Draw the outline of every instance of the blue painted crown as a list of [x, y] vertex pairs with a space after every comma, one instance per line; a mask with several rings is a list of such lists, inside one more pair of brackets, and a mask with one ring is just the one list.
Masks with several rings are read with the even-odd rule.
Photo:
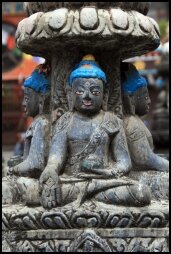
[[33, 89], [35, 91], [39, 93], [44, 93], [48, 92], [50, 88], [49, 86], [49, 82], [48, 78], [47, 78], [45, 73], [39, 71], [39, 69], [35, 69], [30, 76], [26, 79], [24, 83], [24, 87], [28, 87]]
[[121, 72], [121, 87], [124, 94], [132, 94], [140, 88], [142, 87], [146, 87], [147, 86], [147, 82], [145, 78], [141, 76], [137, 70], [134, 65], [130, 64], [129, 65], [129, 69], [127, 71]]
[[100, 69], [99, 65], [95, 62], [95, 59], [93, 55], [86, 55], [79, 64], [77, 64], [71, 73], [68, 80], [69, 85], [72, 86], [72, 83], [75, 79], [80, 78], [96, 78], [101, 79], [105, 84], [107, 81], [106, 76], [104, 72]]

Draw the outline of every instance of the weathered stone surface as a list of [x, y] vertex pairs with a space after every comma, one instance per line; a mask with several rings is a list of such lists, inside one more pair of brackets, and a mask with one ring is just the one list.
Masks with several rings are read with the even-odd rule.
[[55, 10], [49, 19], [49, 25], [51, 29], [55, 30], [59, 30], [63, 28], [65, 26], [67, 19], [68, 10], [66, 8], [62, 8], [62, 9]]
[[98, 24], [98, 17], [96, 9], [91, 7], [86, 7], [88, 8], [82, 8], [80, 12], [80, 24], [83, 29], [88, 29], [86, 30], [91, 29], [89, 30], [97, 28]]
[[117, 9], [111, 9], [111, 13], [112, 21], [115, 28], [116, 26], [116, 28], [125, 30], [127, 29], [129, 24], [128, 23], [128, 17], [127, 13], [121, 10]]
[[155, 49], [159, 43], [159, 35], [158, 28], [154, 21], [146, 16], [149, 3], [117, 2], [110, 3], [52, 2], [24, 3], [30, 16], [19, 23], [16, 35], [17, 44], [24, 52], [42, 56], [46, 58], [45, 64], [39, 66], [26, 81], [24, 93], [26, 113], [35, 119], [26, 133], [26, 142], [23, 162], [9, 164], [7, 182], [3, 177], [3, 212], [2, 216], [3, 238], [3, 248], [11, 252], [142, 252], [168, 252], [168, 223], [169, 213], [167, 188], [169, 165], [168, 161], [153, 152], [153, 141], [149, 131], [140, 119], [149, 109], [149, 99], [146, 81], [131, 64], [121, 63], [123, 59]]
[[[15, 252], [93, 252], [149, 252], [168, 252], [168, 244], [166, 238], [143, 238], [139, 237], [135, 238], [126, 238], [122, 239], [116, 238], [104, 240], [100, 240], [100, 236], [94, 233], [90, 233], [84, 232], [86, 233], [80, 233], [76, 236], [76, 240], [54, 240], [32, 241], [28, 240], [22, 241], [17, 242], [17, 246], [10, 247]], [[78, 240], [82, 240], [81, 242]], [[72, 248], [71, 250], [70, 245]]]
[[[116, 211], [113, 211], [113, 207], [107, 204], [103, 205], [100, 203], [92, 209], [93, 203], [89, 202], [79, 208], [70, 210], [67, 206], [60, 209], [56, 209], [49, 211], [41, 207], [32, 208], [30, 207], [20, 205], [4, 206], [3, 209], [3, 229], [7, 230], [17, 230], [19, 226], [22, 230], [43, 229], [67, 229], [92, 228], [125, 228], [125, 229], [138, 227], [139, 229], [142, 228], [164, 228], [168, 226], [169, 212], [168, 201], [153, 201], [149, 207], [141, 208], [129, 207], [129, 208], [122, 206], [117, 207]], [[137, 235], [132, 232], [132, 235]], [[127, 230], [126, 232], [131, 232], [131, 231]], [[139, 236], [143, 236], [142, 233]]]
[[[113, 8], [109, 11], [104, 9], [96, 9], [91, 7], [81, 8], [80, 12], [77, 10], [71, 10], [64, 8], [48, 12], [42, 15], [40, 19], [35, 20], [35, 15], [32, 19], [32, 15], [20, 24], [19, 24], [16, 35], [17, 43], [18, 47], [27, 53], [40, 55], [42, 56], [47, 54], [43, 47], [36, 47], [43, 39], [43, 45], [50, 45], [50, 50], [52, 51], [63, 46], [64, 42], [69, 46], [76, 45], [80, 46], [87, 45], [87, 47], [96, 48], [106, 48], [104, 47], [114, 48], [120, 45], [119, 50], [120, 50], [122, 59], [146, 53], [158, 47], [159, 43], [159, 32], [155, 22], [142, 14], [135, 11], [127, 12], [117, 8]], [[29, 21], [30, 26], [29, 30], [26, 27]], [[134, 44], [134, 50], [132, 50], [132, 44]], [[31, 33], [24, 32], [26, 29]], [[55, 41], [51, 39], [55, 37]]]
[[[4, 249], [8, 242], [8, 249], [10, 248], [14, 251], [25, 251], [29, 247], [33, 252], [43, 250], [47, 253], [50, 249], [53, 252], [60, 252], [61, 248], [67, 252], [79, 251], [88, 252], [91, 250], [85, 246], [91, 246], [93, 250], [107, 252], [121, 252], [132, 251], [137, 252], [141, 250], [152, 252], [159, 248], [162, 253], [168, 251], [168, 246], [167, 239], [169, 234], [168, 229], [169, 211], [168, 202], [160, 201], [162, 202], [153, 202], [149, 207], [141, 208], [134, 208], [118, 207], [116, 211], [114, 211], [111, 205], [100, 206], [92, 209], [91, 203], [88, 203], [78, 209], [72, 210], [64, 207], [61, 209], [53, 209], [53, 211], [48, 211], [41, 207], [33, 208], [25, 207], [18, 205], [3, 207], [3, 229], [5, 240], [3, 243]], [[96, 224], [92, 224], [93, 220], [97, 220]], [[85, 222], [80, 224], [84, 217]], [[59, 247], [63, 244], [63, 248]]]
[[144, 16], [140, 13], [137, 12], [136, 15], [138, 19], [140, 28], [145, 32], [150, 33], [152, 29], [151, 24], [151, 23], [148, 18], [144, 18]]
[[160, 172], [150, 171], [135, 171], [131, 172], [131, 177], [143, 183], [141, 184], [147, 184], [149, 187], [150, 185], [151, 193], [152, 197], [156, 200], [168, 200], [169, 198], [169, 173]]
[[41, 11], [47, 12], [55, 9], [64, 7], [67, 8], [73, 8], [75, 9], [87, 6], [90, 6], [100, 8], [107, 8], [107, 9], [111, 7], [112, 8], [119, 7], [123, 9], [124, 10], [134, 10], [146, 15], [149, 9], [150, 5], [150, 3], [148, 2], [71, 2], [38, 2], [40, 3], [32, 2], [25, 2], [24, 5], [26, 11], [28, 15], [30, 15], [36, 12]]

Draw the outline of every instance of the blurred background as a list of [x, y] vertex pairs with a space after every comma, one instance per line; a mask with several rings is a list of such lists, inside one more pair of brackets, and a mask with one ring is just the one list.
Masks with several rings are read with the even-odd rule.
[[[4, 166], [11, 156], [16, 155], [22, 155], [24, 142], [25, 132], [32, 121], [32, 119], [25, 116], [22, 108], [23, 92], [23, 81], [33, 70], [37, 65], [43, 63], [44, 59], [39, 57], [28, 55], [20, 51], [15, 44], [15, 34], [18, 23], [27, 16], [23, 8], [23, 2], [2, 2], [2, 158], [3, 156]], [[133, 63], [143, 76], [147, 79], [148, 83], [149, 92], [151, 100], [151, 105], [149, 114], [142, 119], [150, 130], [153, 136], [156, 153], [163, 153], [168, 157], [169, 127], [169, 2], [151, 2], [151, 8], [147, 15], [156, 20], [160, 28], [161, 38], [161, 44], [156, 50], [140, 57], [136, 57], [125, 60]]]

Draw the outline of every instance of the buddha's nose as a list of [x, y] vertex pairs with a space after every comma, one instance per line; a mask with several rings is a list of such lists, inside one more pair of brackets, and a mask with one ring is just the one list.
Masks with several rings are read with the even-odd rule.
[[91, 99], [90, 96], [89, 91], [85, 91], [84, 96], [83, 94], [83, 99], [90, 100]]

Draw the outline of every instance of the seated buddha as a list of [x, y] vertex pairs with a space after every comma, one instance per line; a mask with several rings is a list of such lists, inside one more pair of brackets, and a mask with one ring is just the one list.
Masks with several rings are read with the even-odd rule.
[[9, 168], [7, 174], [7, 176], [3, 178], [2, 185], [2, 196], [3, 204], [16, 203], [21, 201], [27, 204], [40, 204], [40, 200], [37, 194], [39, 191], [37, 183], [41, 173], [45, 166], [47, 161], [48, 151], [48, 145], [49, 119], [49, 105], [49, 81], [45, 73], [38, 68], [36, 68], [31, 75], [31, 76], [26, 79], [24, 83], [24, 95], [23, 106], [24, 106], [26, 115], [34, 118], [31, 125], [26, 132], [25, 139], [24, 152], [24, 156], [23, 161], [16, 165]]
[[148, 113], [150, 103], [150, 99], [147, 86], [147, 82], [145, 78], [141, 76], [134, 66], [132, 64], [122, 63], [122, 68], [121, 77], [123, 100], [124, 112], [124, 116], [123, 121], [129, 149], [133, 167], [141, 169], [162, 171], [167, 172], [169, 171], [169, 161], [153, 152], [153, 139], [151, 133], [142, 120], [141, 117]]
[[71, 110], [62, 115], [56, 123], [53, 133], [47, 165], [41, 175], [39, 180], [42, 206], [46, 208], [50, 208], [67, 205], [77, 200], [80, 205], [87, 200], [92, 199], [101, 202], [113, 205], [136, 206], [142, 206], [149, 205], [151, 200], [150, 196], [150, 192], [147, 186], [139, 184], [137, 181], [134, 181], [127, 176], [132, 167], [122, 120], [117, 117], [114, 113], [103, 110], [103, 99], [104, 93], [107, 88], [107, 77], [95, 60], [94, 56], [90, 55], [86, 55], [70, 74], [68, 80], [68, 84], [71, 90], [72, 102]]

